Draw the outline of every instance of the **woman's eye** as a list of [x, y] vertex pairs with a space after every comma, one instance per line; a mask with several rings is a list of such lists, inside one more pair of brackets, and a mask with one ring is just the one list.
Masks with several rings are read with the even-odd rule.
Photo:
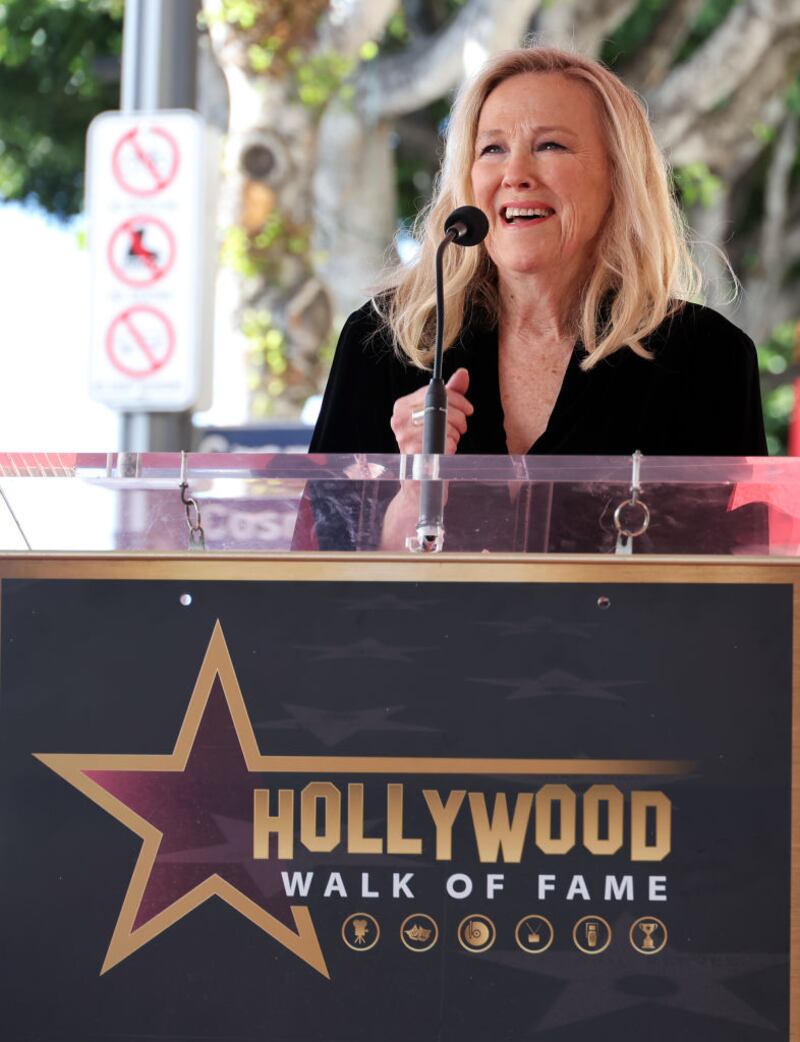
[[541, 143], [537, 145], [537, 150], [549, 151], [552, 150], [563, 150], [564, 146], [557, 142], [548, 140]]
[[490, 144], [482, 147], [479, 154], [482, 155], [496, 153], [501, 150], [499, 144]]

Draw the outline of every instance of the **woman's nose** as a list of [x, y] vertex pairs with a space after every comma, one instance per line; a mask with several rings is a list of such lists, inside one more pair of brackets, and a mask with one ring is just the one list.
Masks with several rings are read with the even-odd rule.
[[534, 159], [528, 153], [524, 154], [510, 155], [506, 164], [503, 177], [504, 186], [510, 188], [529, 188], [539, 181], [536, 174]]

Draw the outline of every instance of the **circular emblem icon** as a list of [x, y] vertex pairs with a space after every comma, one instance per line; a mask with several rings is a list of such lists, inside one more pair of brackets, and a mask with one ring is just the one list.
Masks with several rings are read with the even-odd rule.
[[523, 917], [516, 926], [515, 936], [518, 947], [529, 954], [539, 954], [546, 951], [552, 944], [554, 937], [553, 927], [548, 918], [535, 914]]
[[127, 192], [139, 197], [154, 196], [171, 184], [179, 167], [179, 154], [177, 142], [171, 134], [163, 128], [156, 125], [148, 126], [137, 125], [124, 134], [114, 147], [112, 158], [112, 172], [117, 183]]
[[424, 952], [434, 947], [438, 939], [438, 926], [431, 916], [421, 913], [408, 915], [400, 927], [400, 935], [402, 943], [410, 950], [416, 952]]
[[136, 288], [145, 288], [151, 286], [168, 274], [174, 263], [176, 251], [175, 237], [169, 227], [160, 219], [151, 215], [141, 215], [129, 219], [120, 224], [112, 234], [108, 247], [108, 262], [115, 276], [126, 285]]
[[367, 913], [358, 912], [352, 914], [346, 918], [342, 925], [341, 933], [345, 944], [354, 951], [363, 952], [368, 951], [376, 945], [380, 936], [380, 928], [376, 919]]
[[127, 376], [137, 379], [146, 379], [164, 367], [171, 360], [175, 345], [175, 331], [168, 317], [159, 309], [143, 304], [135, 304], [118, 314], [112, 322], [106, 335], [106, 350], [108, 358], [115, 369]]
[[496, 931], [493, 923], [488, 917], [481, 915], [472, 915], [464, 918], [459, 925], [457, 933], [459, 942], [469, 952], [480, 952], [488, 950], [494, 943], [496, 936]]
[[574, 926], [572, 934], [575, 945], [582, 952], [592, 955], [598, 954], [606, 950], [611, 942], [612, 932], [610, 925], [604, 918], [592, 915], [587, 915], [578, 920]]
[[666, 926], [660, 919], [650, 916], [638, 918], [632, 925], [629, 932], [630, 944], [640, 955], [654, 955], [663, 950], [667, 943], [668, 933]]

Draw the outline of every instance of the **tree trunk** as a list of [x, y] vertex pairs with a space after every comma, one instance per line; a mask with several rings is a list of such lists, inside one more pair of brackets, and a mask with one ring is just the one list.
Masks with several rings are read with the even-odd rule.
[[336, 315], [342, 319], [368, 298], [381, 270], [389, 259], [394, 260], [392, 245], [396, 229], [396, 179], [391, 126], [383, 121], [371, 126], [352, 108], [336, 105], [328, 109], [320, 127], [320, 162], [314, 182], [315, 210], [315, 245], [318, 251], [317, 270], [328, 286], [334, 299]]
[[736, 321], [734, 313], [741, 305], [737, 298], [735, 279], [732, 275], [725, 258], [725, 245], [731, 234], [730, 199], [728, 186], [722, 183], [712, 203], [705, 206], [698, 204], [689, 214], [689, 222], [695, 233], [695, 258], [702, 271], [706, 290], [705, 303]]
[[[329, 294], [315, 272], [312, 254], [312, 182], [317, 159], [318, 109], [299, 99], [296, 78], [287, 68], [280, 75], [253, 68], [252, 48], [271, 28], [265, 25], [250, 33], [212, 17], [210, 37], [228, 84], [230, 109], [220, 213], [224, 228], [223, 264], [234, 270], [221, 280], [229, 298], [226, 309], [230, 317], [229, 337], [234, 367], [245, 370], [249, 417], [297, 416], [306, 398], [317, 390], [321, 377], [320, 352], [330, 333], [332, 308]], [[288, 42], [307, 56], [314, 42], [309, 35], [309, 5], [297, 5], [299, 26], [283, 28]], [[270, 4], [264, 5], [265, 20], [271, 17]], [[206, 8], [218, 7], [207, 0]]]
[[747, 283], [745, 326], [756, 343], [766, 341], [770, 333], [779, 320], [775, 318], [783, 284], [786, 265], [785, 238], [789, 207], [791, 177], [798, 150], [798, 115], [791, 111], [787, 116], [776, 141], [765, 186], [765, 212], [761, 228], [758, 268]]

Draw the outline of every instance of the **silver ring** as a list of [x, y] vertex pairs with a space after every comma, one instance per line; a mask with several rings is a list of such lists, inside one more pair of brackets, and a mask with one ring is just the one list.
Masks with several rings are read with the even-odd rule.
[[425, 412], [425, 407], [422, 408], [411, 410], [411, 424], [415, 426], [419, 426], [423, 424]]
[[[626, 499], [626, 500], [619, 504], [614, 512], [613, 519], [615, 527], [620, 534], [626, 538], [635, 538], [645, 533], [649, 526], [651, 518], [650, 511], [646, 504], [641, 499]], [[630, 507], [638, 507], [642, 513], [642, 518], [638, 528], [634, 529], [623, 527], [622, 518], [622, 511]]]

